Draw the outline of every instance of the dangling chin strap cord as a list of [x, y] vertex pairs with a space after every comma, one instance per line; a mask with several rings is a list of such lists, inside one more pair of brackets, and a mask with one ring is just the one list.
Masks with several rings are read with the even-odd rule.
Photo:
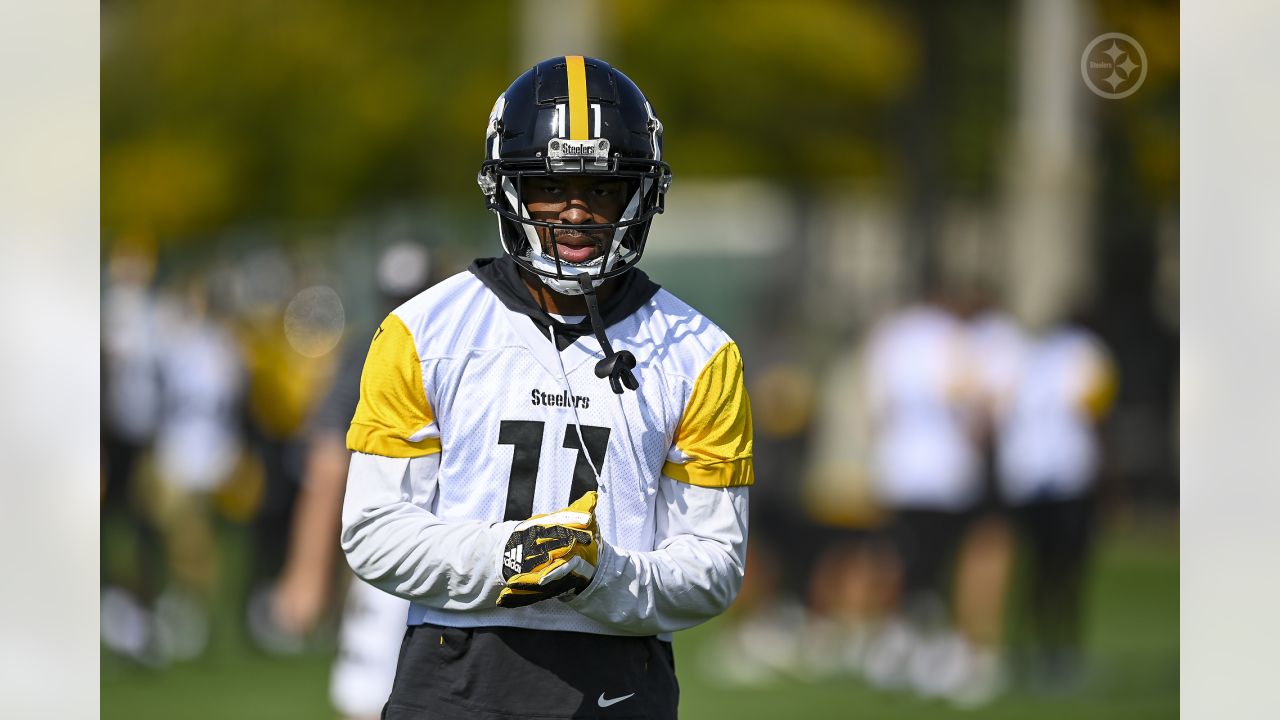
[[[608, 491], [602, 480], [604, 458], [599, 459], [601, 466], [597, 467], [597, 460], [591, 457], [581, 429], [582, 425], [576, 404], [570, 403], [574, 416], [574, 425], [579, 441], [579, 447], [583, 448], [583, 452], [586, 457], [589, 466], [596, 480], [598, 489], [607, 494]], [[566, 371], [561, 353], [557, 351], [556, 354], [565, 388], [571, 396], [575, 394]], [[550, 338], [554, 348], [556, 343], [554, 326], [549, 326]]]
[[636, 359], [630, 351], [624, 350], [615, 353], [605, 333], [603, 320], [599, 309], [597, 296], [590, 273], [583, 272], [578, 274], [576, 279], [581, 288], [587, 304], [593, 331], [604, 353], [604, 358], [595, 365], [595, 374], [600, 378], [608, 378], [613, 391], [620, 396], [624, 391], [624, 387], [633, 391], [638, 389], [638, 382], [631, 370], [636, 366]]

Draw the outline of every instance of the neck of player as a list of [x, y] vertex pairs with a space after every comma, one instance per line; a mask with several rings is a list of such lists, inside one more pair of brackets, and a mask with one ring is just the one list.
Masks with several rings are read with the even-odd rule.
[[[566, 295], [556, 292], [540, 280], [521, 270], [520, 274], [526, 288], [535, 302], [546, 312], [557, 315], [582, 316], [589, 314], [585, 298], [581, 295]], [[617, 285], [617, 278], [606, 281], [595, 290], [601, 306], [612, 295]]]

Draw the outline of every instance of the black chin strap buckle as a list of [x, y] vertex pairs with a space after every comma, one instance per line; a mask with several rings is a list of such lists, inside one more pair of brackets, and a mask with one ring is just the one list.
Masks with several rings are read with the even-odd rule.
[[580, 286], [587, 303], [589, 315], [595, 335], [604, 353], [605, 357], [595, 365], [595, 374], [600, 378], [608, 378], [611, 387], [616, 394], [623, 394], [625, 388], [633, 391], [638, 389], [638, 381], [632, 372], [637, 362], [633, 354], [626, 350], [615, 353], [604, 331], [604, 325], [590, 274], [584, 272], [578, 274], [576, 279]]
[[638, 382], [631, 370], [636, 364], [636, 360], [633, 354], [626, 350], [616, 353], [610, 353], [606, 350], [606, 357], [600, 360], [595, 367], [595, 374], [601, 378], [608, 378], [613, 391], [617, 394], [623, 394], [623, 388], [634, 390], [638, 389]]

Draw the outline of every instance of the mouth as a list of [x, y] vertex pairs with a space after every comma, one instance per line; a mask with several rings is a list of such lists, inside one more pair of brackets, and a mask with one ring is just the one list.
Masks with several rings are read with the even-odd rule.
[[555, 237], [555, 250], [561, 261], [576, 264], [586, 263], [601, 255], [601, 243], [587, 235], [579, 233], [557, 233]]

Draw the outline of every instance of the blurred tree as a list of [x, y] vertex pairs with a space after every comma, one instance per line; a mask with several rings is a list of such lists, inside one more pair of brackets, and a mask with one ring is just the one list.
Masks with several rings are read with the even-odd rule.
[[102, 83], [103, 229], [127, 232], [143, 228], [164, 239], [182, 238], [253, 220], [326, 221], [398, 198], [474, 195], [470, 182], [478, 162], [481, 131], [497, 90], [509, 80], [506, 15], [503, 3], [455, 5], [408, 2], [355, 3], [338, 0], [228, 0], [213, 4], [182, 0], [137, 0], [104, 3], [102, 10]]
[[[430, 198], [479, 207], [472, 179], [480, 156], [480, 130], [495, 95], [513, 76], [518, 14], [514, 2], [433, 4], [401, 0], [363, 4], [344, 0], [228, 0], [213, 4], [184, 0], [107, 0], [102, 7], [102, 218], [107, 232], [146, 232], [168, 241], [264, 220], [327, 222], [386, 204]], [[803, 188], [825, 179], [871, 180], [897, 190], [934, 182], [934, 196], [988, 193], [999, 171], [1009, 92], [1009, 3], [1005, 0], [893, 3], [882, 0], [692, 3], [675, 0], [600, 0], [609, 59], [646, 89], [669, 128], [667, 152], [682, 177], [755, 175]], [[1176, 2], [1103, 3], [1139, 36], [1164, 33], [1171, 22], [1175, 41], [1147, 46], [1153, 69], [1146, 85], [1127, 105], [1153, 104], [1154, 112], [1127, 113], [1123, 132], [1131, 138], [1143, 184], [1166, 198], [1177, 192]]]
[[614, 45], [613, 62], [643, 87], [668, 127], [667, 154], [683, 173], [714, 176], [757, 175], [790, 181], [887, 175], [893, 172], [890, 110], [910, 83], [918, 65], [919, 50], [909, 22], [885, 3], [805, 0], [784, 5], [758, 0], [734, 3], [689, 3], [676, 0], [624, 0], [611, 5], [610, 29]]

